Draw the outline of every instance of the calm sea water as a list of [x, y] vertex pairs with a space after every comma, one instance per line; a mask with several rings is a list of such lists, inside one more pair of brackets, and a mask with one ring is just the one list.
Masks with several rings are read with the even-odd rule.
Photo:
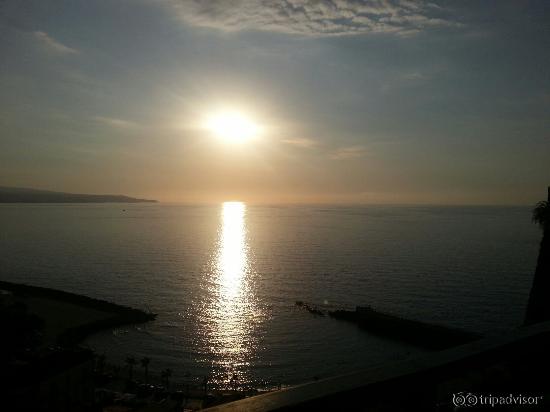
[[264, 207], [230, 203], [214, 206], [148, 205], [0, 205], [0, 279], [66, 290], [154, 311], [160, 315], [154, 323], [99, 333], [86, 342], [113, 361], [122, 362], [128, 356], [150, 356], [152, 373], [170, 366], [176, 381], [209, 376], [216, 386], [264, 387], [299, 383], [416, 355], [420, 349], [369, 334], [345, 322], [315, 316], [295, 306], [297, 299], [328, 308], [350, 308], [364, 304], [412, 318], [491, 333], [521, 324], [537, 257], [540, 232], [530, 221], [529, 207]]

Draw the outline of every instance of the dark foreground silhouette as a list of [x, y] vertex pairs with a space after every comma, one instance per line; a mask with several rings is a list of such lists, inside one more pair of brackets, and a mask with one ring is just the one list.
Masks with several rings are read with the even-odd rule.
[[540, 245], [538, 259], [526, 313], [525, 324], [527, 325], [542, 321], [550, 320], [550, 186], [548, 189], [548, 197], [547, 201], [542, 201], [537, 204], [533, 212], [533, 221], [541, 227], [542, 231], [542, 239]]
[[0, 328], [2, 332], [0, 342], [0, 354], [1, 410], [12, 411], [89, 411], [101, 410], [96, 408], [94, 374], [95, 358], [93, 351], [76, 346], [88, 335], [106, 328], [111, 328], [125, 324], [141, 323], [155, 319], [155, 314], [87, 297], [56, 290], [0, 281]]

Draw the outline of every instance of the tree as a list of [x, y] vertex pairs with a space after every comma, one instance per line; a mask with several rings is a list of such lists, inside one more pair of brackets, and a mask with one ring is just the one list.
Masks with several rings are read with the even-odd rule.
[[535, 273], [527, 307], [526, 315], [524, 323], [525, 325], [536, 323], [541, 321], [550, 320], [550, 187], [548, 187], [548, 200], [544, 201], [538, 202], [533, 211], [532, 220], [540, 226], [543, 231]]
[[105, 354], [101, 354], [97, 356], [96, 365], [96, 369], [99, 374], [102, 375], [104, 371], [106, 359], [106, 355]]
[[145, 383], [148, 383], [148, 367], [150, 362], [150, 358], [146, 357], [143, 357], [140, 361], [141, 365], [144, 369], [145, 379]]
[[208, 387], [209, 377], [205, 375], [203, 379], [202, 386], [203, 384], [204, 395], [206, 398]]
[[547, 230], [550, 223], [550, 193], [548, 201], [541, 201], [537, 203], [533, 211], [532, 220], [533, 222], [538, 224], [543, 230], [543, 231]]
[[164, 384], [167, 389], [169, 389], [169, 379], [172, 375], [172, 370], [169, 368], [165, 369], [161, 372], [161, 377]]
[[133, 377], [133, 368], [136, 364], [137, 363], [135, 358], [133, 357], [127, 357], [126, 362], [128, 366], [129, 370], [128, 372], [129, 376], [129, 381], [132, 381]]

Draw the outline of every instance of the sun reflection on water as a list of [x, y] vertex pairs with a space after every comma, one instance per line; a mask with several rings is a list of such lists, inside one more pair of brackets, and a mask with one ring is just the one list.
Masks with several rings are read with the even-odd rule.
[[231, 303], [238, 296], [241, 289], [242, 280], [244, 275], [247, 270], [248, 262], [245, 228], [245, 214], [246, 208], [244, 203], [240, 202], [226, 202], [223, 204], [222, 217], [222, 227], [217, 268], [219, 275], [221, 292], [227, 303]]
[[213, 379], [219, 384], [226, 387], [242, 385], [247, 379], [247, 370], [256, 345], [256, 337], [254, 333], [257, 312], [254, 307], [254, 294], [252, 288], [252, 276], [253, 272], [250, 267], [246, 222], [246, 205], [241, 202], [226, 202], [222, 205], [217, 251], [213, 265], [211, 291], [210, 318], [212, 322], [209, 333], [210, 352], [215, 356]]

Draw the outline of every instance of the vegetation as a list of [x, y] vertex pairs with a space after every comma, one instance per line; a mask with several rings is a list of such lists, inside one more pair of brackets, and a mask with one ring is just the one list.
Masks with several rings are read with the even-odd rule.
[[544, 231], [550, 223], [550, 201], [539, 201], [536, 205], [533, 211], [532, 219], [534, 223], [537, 223]]
[[140, 361], [141, 365], [144, 369], [145, 384], [146, 383], [148, 383], [148, 367], [151, 359], [147, 357], [143, 357]]
[[134, 367], [137, 363], [135, 358], [131, 356], [126, 358], [126, 362], [128, 366], [128, 377], [129, 381], [132, 381], [133, 379], [133, 369]]
[[169, 368], [162, 370], [161, 375], [162, 381], [167, 390], [168, 388], [169, 390], [169, 383], [170, 378], [172, 375], [172, 370]]
[[550, 186], [548, 189], [548, 200], [537, 203], [533, 211], [532, 218], [533, 222], [539, 225], [543, 231], [542, 239], [540, 245], [538, 259], [525, 317], [524, 324], [531, 324], [542, 321], [550, 320]]

